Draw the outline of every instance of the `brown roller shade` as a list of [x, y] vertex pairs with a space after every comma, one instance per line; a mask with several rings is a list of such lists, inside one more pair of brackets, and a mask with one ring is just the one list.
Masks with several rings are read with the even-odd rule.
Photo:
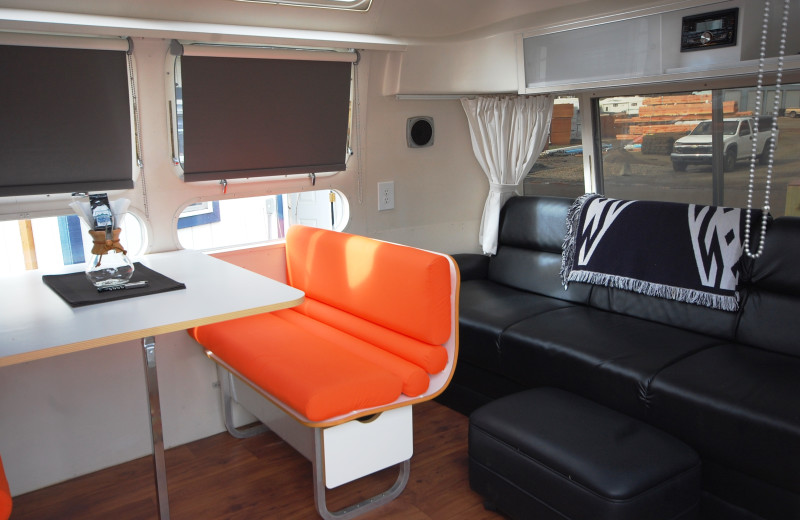
[[184, 181], [194, 181], [336, 171], [345, 170], [352, 63], [345, 62], [181, 56], [181, 76], [184, 140]]
[[120, 51], [0, 45], [0, 182], [0, 196], [66, 193], [77, 191], [101, 191], [132, 188], [132, 141], [126, 52]]

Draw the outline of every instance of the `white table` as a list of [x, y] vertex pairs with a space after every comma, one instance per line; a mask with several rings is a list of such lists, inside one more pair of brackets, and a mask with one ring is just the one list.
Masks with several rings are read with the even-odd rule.
[[[42, 282], [42, 275], [59, 273], [35, 271], [0, 278], [0, 285], [3, 289], [0, 299], [0, 367], [108, 345], [134, 339], [142, 339], [145, 372], [149, 398], [154, 463], [160, 519], [169, 519], [169, 510], [155, 353], [155, 336], [198, 326], [290, 307], [301, 303], [305, 295], [300, 290], [195, 251], [178, 251], [143, 256], [134, 260], [168, 277], [185, 284], [184, 289], [74, 308], [70, 306]], [[75, 272], [75, 266], [62, 272]]]

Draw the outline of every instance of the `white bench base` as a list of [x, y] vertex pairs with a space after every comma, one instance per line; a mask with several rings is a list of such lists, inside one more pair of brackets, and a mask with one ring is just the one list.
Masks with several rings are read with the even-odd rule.
[[[318, 428], [305, 426], [276, 406], [257, 390], [223, 367], [217, 364], [226, 430], [238, 439], [248, 437], [271, 430], [305, 457], [312, 462], [315, 478], [314, 491], [317, 510], [323, 519], [349, 519], [386, 504], [401, 494], [408, 482], [411, 457], [413, 453], [413, 426], [411, 406], [404, 406], [386, 411], [371, 417], [347, 422], [327, 428]], [[399, 465], [398, 478], [389, 489], [359, 503], [335, 512], [328, 511], [324, 491], [353, 481], [394, 465]], [[256, 416], [262, 424], [243, 430], [236, 428], [232, 421], [232, 405], [234, 401]]]

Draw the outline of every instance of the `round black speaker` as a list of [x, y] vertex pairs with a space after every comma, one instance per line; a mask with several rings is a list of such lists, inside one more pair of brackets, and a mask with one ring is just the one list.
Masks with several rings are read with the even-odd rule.
[[434, 141], [434, 133], [433, 118], [424, 116], [412, 117], [407, 120], [407, 143], [409, 147], [415, 148], [432, 146]]

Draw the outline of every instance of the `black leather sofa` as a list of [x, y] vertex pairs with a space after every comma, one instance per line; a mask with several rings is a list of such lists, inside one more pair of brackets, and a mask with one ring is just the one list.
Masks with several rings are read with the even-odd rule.
[[572, 199], [540, 197], [514, 197], [502, 209], [497, 255], [491, 257], [477, 254], [454, 254], [461, 270], [459, 362], [451, 385], [439, 400], [466, 414], [493, 399], [532, 387], [549, 386], [575, 393], [666, 431], [695, 449], [703, 460], [703, 519], [800, 519], [800, 218], [782, 217], [770, 222], [763, 256], [746, 261], [741, 281], [739, 312], [727, 312], [595, 285], [571, 283], [566, 291], [560, 282], [561, 249], [566, 231], [566, 216]]

